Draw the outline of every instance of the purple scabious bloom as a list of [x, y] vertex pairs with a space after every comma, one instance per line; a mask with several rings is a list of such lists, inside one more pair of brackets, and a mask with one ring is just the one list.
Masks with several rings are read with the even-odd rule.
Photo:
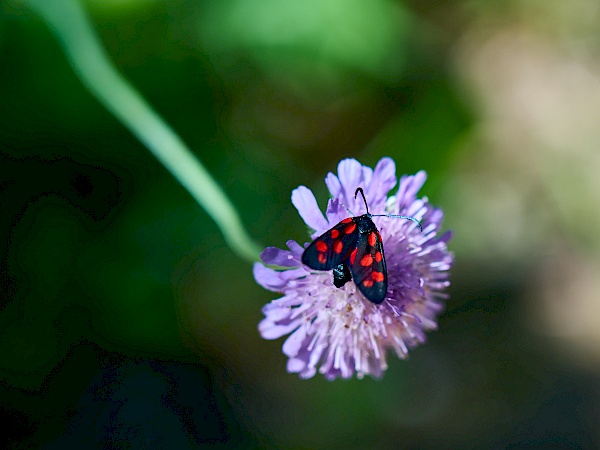
[[446, 245], [452, 235], [448, 232], [438, 236], [444, 212], [431, 206], [426, 198], [417, 199], [416, 195], [426, 179], [425, 171], [421, 171], [414, 175], [401, 177], [396, 195], [387, 196], [397, 183], [394, 160], [383, 157], [373, 170], [352, 159], [342, 160], [338, 166], [338, 176], [328, 173], [325, 182], [331, 194], [325, 217], [321, 212], [313, 193], [302, 185], [292, 192], [292, 202], [307, 225], [314, 231], [311, 238], [316, 238], [350, 215], [346, 207], [357, 216], [366, 212], [362, 197], [353, 197], [358, 186], [363, 188], [371, 214], [395, 214], [411, 216], [421, 221], [422, 233], [413, 221], [384, 217], [372, 217], [382, 236], [388, 274], [388, 288], [385, 300], [379, 306], [367, 300], [352, 281], [337, 289], [333, 284], [332, 271], [315, 271], [302, 264], [301, 259], [305, 247], [291, 240], [287, 242], [288, 251], [269, 246], [262, 252], [261, 258], [265, 264], [281, 266], [288, 270], [276, 270], [257, 263], [253, 266], [255, 280], [266, 289], [284, 294], [281, 298], [271, 301], [262, 310], [265, 316], [258, 326], [263, 339], [275, 339], [289, 334], [283, 345], [283, 351], [289, 358], [286, 370], [309, 379], [318, 371], [328, 379], [357, 377], [361, 378], [366, 374], [379, 378], [387, 368], [387, 350], [392, 349], [399, 358], [406, 358], [409, 349], [425, 341], [425, 331], [437, 328], [436, 320], [448, 296], [444, 291], [449, 285], [448, 272], [454, 260]]

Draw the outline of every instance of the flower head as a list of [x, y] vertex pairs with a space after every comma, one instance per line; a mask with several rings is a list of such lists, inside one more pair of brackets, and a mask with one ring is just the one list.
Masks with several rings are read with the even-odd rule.
[[454, 259], [447, 249], [450, 232], [437, 236], [443, 216], [442, 210], [431, 207], [426, 198], [417, 199], [416, 194], [427, 178], [423, 170], [412, 176], [402, 176], [396, 195], [387, 196], [397, 183], [394, 161], [383, 157], [373, 170], [352, 159], [342, 160], [338, 166], [338, 176], [328, 173], [325, 182], [331, 194], [325, 216], [321, 213], [314, 196], [308, 188], [301, 186], [292, 192], [292, 202], [305, 222], [314, 232], [311, 237], [316, 238], [350, 215], [347, 209], [358, 215], [366, 212], [362, 197], [355, 198], [356, 188], [363, 187], [371, 214], [390, 214], [411, 216], [421, 221], [422, 232], [413, 221], [384, 217], [373, 217], [382, 239], [387, 263], [388, 287], [385, 300], [377, 305], [367, 300], [352, 281], [339, 288], [334, 286], [331, 271], [315, 271], [302, 264], [303, 246], [291, 240], [287, 242], [288, 251], [268, 246], [260, 256], [266, 264], [282, 266], [289, 270], [275, 270], [258, 263], [254, 267], [254, 275], [257, 282], [267, 289], [284, 294], [281, 298], [272, 301], [263, 308], [264, 318], [259, 325], [259, 330], [264, 339], [274, 339], [290, 334], [283, 345], [283, 352], [289, 357], [287, 369], [305, 378], [313, 377], [317, 370], [329, 379], [352, 377], [355, 372], [360, 379], [366, 374], [378, 377], [387, 369], [387, 349], [393, 349], [399, 358], [406, 358], [409, 349], [425, 341], [425, 331], [437, 328], [437, 316], [443, 308], [447, 295], [443, 291], [449, 285], [448, 272]]

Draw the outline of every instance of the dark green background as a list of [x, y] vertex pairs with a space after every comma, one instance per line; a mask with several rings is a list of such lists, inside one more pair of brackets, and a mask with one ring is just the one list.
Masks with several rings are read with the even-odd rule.
[[[117, 67], [194, 151], [238, 209], [250, 234], [263, 244], [282, 247], [287, 239], [308, 240], [305, 226], [290, 202], [291, 190], [303, 183], [314, 190], [323, 209], [328, 196], [322, 179], [346, 156], [372, 166], [384, 155], [395, 158], [399, 175], [425, 169], [430, 177], [422, 192], [447, 212], [445, 226], [455, 232], [451, 296], [437, 332], [405, 362], [392, 357], [385, 378], [329, 382], [318, 376], [305, 382], [286, 372], [280, 343], [261, 340], [257, 330], [261, 306], [277, 296], [254, 283], [250, 264], [238, 258], [226, 245], [215, 224], [141, 144], [83, 88], [44, 22], [18, 3], [0, 4], [0, 197], [2, 242], [0, 336], [0, 403], [3, 427], [2, 445], [15, 448], [157, 448], [236, 447], [245, 448], [591, 448], [600, 446], [598, 372], [561, 357], [550, 340], [533, 333], [526, 323], [537, 318], [523, 306], [532, 294], [532, 279], [544, 256], [544, 240], [558, 236], [587, 248], [586, 238], [566, 227], [540, 236], [534, 251], [510, 252], [499, 259], [488, 248], [499, 239], [493, 232], [480, 241], [462, 226], [467, 209], [471, 223], [487, 213], [454, 185], [467, 172], [476, 173], [488, 150], [463, 143], [483, 120], [467, 81], [456, 81], [456, 49], [469, 29], [486, 22], [531, 25], [512, 2], [371, 2], [167, 1], [89, 2], [85, 4], [101, 40]], [[552, 14], [542, 22], [550, 32], [557, 29]], [[497, 226], [499, 230], [514, 219], [508, 215]], [[495, 208], [493, 197], [482, 208]]]

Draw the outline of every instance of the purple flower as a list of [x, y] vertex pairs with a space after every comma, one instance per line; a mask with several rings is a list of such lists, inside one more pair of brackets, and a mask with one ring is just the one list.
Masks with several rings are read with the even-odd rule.
[[443, 217], [442, 211], [431, 206], [426, 198], [417, 199], [416, 195], [427, 177], [423, 170], [412, 176], [402, 176], [397, 194], [387, 197], [388, 192], [397, 184], [394, 160], [383, 157], [373, 170], [352, 159], [342, 160], [338, 166], [338, 176], [328, 173], [325, 182], [333, 198], [329, 200], [325, 217], [321, 212], [314, 196], [308, 188], [301, 186], [292, 192], [292, 202], [307, 225], [314, 230], [311, 239], [317, 237], [348, 216], [347, 208], [358, 216], [366, 212], [362, 197], [354, 198], [356, 188], [363, 187], [371, 214], [396, 214], [413, 216], [422, 222], [422, 233], [413, 221], [382, 217], [373, 217], [383, 239], [388, 275], [387, 297], [379, 306], [367, 300], [351, 281], [339, 289], [333, 285], [331, 271], [315, 271], [300, 263], [304, 247], [291, 240], [287, 242], [288, 251], [269, 246], [260, 254], [264, 263], [285, 267], [289, 270], [274, 270], [257, 262], [254, 267], [254, 275], [257, 282], [265, 288], [284, 295], [263, 307], [264, 318], [258, 326], [263, 339], [275, 339], [289, 334], [283, 345], [283, 351], [289, 358], [286, 370], [298, 373], [303, 378], [312, 378], [317, 370], [329, 379], [352, 377], [355, 372], [360, 379], [366, 374], [379, 378], [387, 368], [387, 350], [392, 349], [399, 358], [406, 358], [409, 349], [425, 341], [425, 331], [437, 328], [436, 320], [448, 296], [442, 291], [449, 286], [448, 273], [454, 259], [447, 249], [450, 232], [437, 236]]

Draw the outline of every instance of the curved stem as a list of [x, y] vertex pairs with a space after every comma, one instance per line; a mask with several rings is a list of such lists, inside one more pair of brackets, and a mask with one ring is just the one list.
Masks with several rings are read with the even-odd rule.
[[102, 104], [134, 135], [141, 141], [207, 212], [217, 224], [230, 248], [243, 258], [252, 261], [259, 261], [260, 248], [248, 235], [235, 208], [208, 172], [177, 135], [113, 66], [85, 13], [77, 0], [26, 0], [26, 4], [42, 17], [57, 37], [73, 69], [83, 83]]

